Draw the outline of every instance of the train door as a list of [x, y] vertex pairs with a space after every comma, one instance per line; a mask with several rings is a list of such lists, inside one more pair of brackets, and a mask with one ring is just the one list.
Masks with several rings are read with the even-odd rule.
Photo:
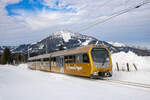
[[60, 72], [63, 73], [64, 73], [64, 57], [62, 56], [60, 56]]

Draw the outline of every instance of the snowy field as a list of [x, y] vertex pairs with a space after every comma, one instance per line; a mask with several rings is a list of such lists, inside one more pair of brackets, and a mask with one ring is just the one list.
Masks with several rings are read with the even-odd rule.
[[[18, 66], [6, 65], [0, 65], [0, 100], [101, 100], [99, 99], [106, 100], [150, 100], [150, 89], [148, 89], [137, 87], [118, 84], [108, 82], [101, 80], [92, 80], [88, 78], [79, 77], [62, 74], [46, 72], [32, 70], [28, 69], [26, 64], [22, 64]], [[112, 55], [113, 65], [113, 74], [112, 79], [119, 80], [129, 81], [141, 83], [150, 84], [150, 57], [139, 57], [133, 53], [131, 52], [127, 53], [120, 52], [120, 53]], [[117, 71], [116, 68], [116, 64], [115, 66], [116, 60], [119, 64], [120, 68], [125, 67], [124, 63], [128, 62], [130, 66], [134, 63], [137, 65], [138, 71], [135, 71], [135, 69], [131, 67], [131, 68], [130, 72], [124, 71]]]

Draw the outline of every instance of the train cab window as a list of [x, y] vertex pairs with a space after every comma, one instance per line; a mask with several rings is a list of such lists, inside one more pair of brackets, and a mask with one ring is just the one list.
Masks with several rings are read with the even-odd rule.
[[100, 48], [93, 48], [92, 52], [91, 52], [93, 59], [94, 62], [99, 63], [109, 62], [109, 58], [108, 51], [106, 49]]
[[89, 58], [87, 53], [83, 54], [83, 63], [89, 63]]

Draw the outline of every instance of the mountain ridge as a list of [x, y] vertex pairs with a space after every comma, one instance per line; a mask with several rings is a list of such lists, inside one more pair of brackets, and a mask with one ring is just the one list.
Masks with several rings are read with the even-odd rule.
[[[51, 34], [45, 38], [37, 42], [32, 43], [28, 44], [18, 45], [20, 46], [13, 46], [15, 47], [8, 46], [9, 50], [10, 49], [12, 53], [21, 52], [25, 53], [26, 54], [28, 53], [28, 49], [30, 53], [41, 54], [47, 53], [54, 52], [59, 50], [60, 45], [63, 45], [65, 49], [69, 49], [74, 48], [81, 46], [83, 46], [91, 44], [103, 44], [107, 46], [112, 53], [114, 53], [122, 51], [126, 52], [131, 51], [135, 51], [133, 52], [138, 53], [139, 51], [138, 51], [134, 48], [124, 45], [120, 44], [116, 42], [116, 43], [102, 41], [95, 38], [91, 36], [83, 35], [79, 33], [74, 33], [70, 31], [62, 30], [64, 31], [60, 30], [62, 31], [57, 31]], [[0, 46], [0, 50], [1, 54], [4, 48], [4, 47], [8, 47], [7, 46]], [[121, 46], [116, 46], [116, 45], [120, 45]], [[145, 52], [143, 51], [139, 50], [141, 51], [140, 52]], [[140, 54], [143, 55], [142, 53]]]

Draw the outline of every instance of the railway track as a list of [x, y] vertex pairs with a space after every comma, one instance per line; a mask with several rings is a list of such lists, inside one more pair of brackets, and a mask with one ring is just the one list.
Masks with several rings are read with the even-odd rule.
[[[99, 84], [100, 81], [103, 82], [110, 82], [108, 83], [118, 84], [126, 86], [130, 86], [137, 87], [141, 88], [150, 89], [150, 84], [139, 83], [126, 81], [117, 80], [113, 80], [108, 78], [100, 78], [100, 80], [97, 79], [91, 79], [83, 77], [78, 76], [80, 77], [79, 78], [86, 80], [98, 82]], [[73, 77], [78, 77], [76, 76], [75, 76]]]
[[120, 84], [125, 85], [138, 87], [150, 89], [150, 84], [146, 84], [133, 82], [123, 81], [118, 80], [114, 80], [108, 79], [110, 80], [104, 80], [102, 81], [108, 82]]

